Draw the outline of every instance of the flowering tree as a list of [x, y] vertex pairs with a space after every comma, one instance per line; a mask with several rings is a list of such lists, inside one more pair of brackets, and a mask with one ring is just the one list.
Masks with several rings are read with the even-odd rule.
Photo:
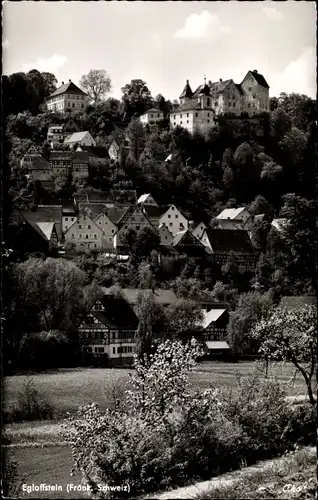
[[289, 310], [288, 308], [279, 307], [269, 316], [260, 320], [250, 332], [251, 337], [261, 342], [259, 351], [265, 359], [277, 361], [287, 360], [293, 363], [296, 369], [300, 372], [304, 379], [306, 384], [310, 403], [315, 405], [316, 401], [313, 394], [313, 378], [317, 364], [316, 356], [317, 348], [317, 339], [316, 335], [317, 323], [317, 311], [315, 305], [305, 305], [303, 308]]

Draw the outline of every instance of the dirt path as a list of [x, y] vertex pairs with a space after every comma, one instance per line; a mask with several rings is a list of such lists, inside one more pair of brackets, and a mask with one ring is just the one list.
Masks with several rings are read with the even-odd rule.
[[[280, 464], [288, 459], [288, 457], [281, 457], [260, 462], [255, 465], [216, 477], [208, 481], [197, 483], [193, 485], [162, 493], [153, 494], [142, 498], [145, 499], [155, 498], [156, 500], [189, 499], [193, 499], [202, 493], [206, 493], [217, 487], [224, 486], [228, 486], [234, 483], [237, 479], [241, 479], [257, 471], [265, 471], [270, 469], [274, 466]], [[307, 448], [315, 454], [317, 449], [314, 447]]]

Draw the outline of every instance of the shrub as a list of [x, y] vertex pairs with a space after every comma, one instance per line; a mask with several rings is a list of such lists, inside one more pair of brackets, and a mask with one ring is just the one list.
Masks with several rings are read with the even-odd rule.
[[[194, 393], [188, 379], [188, 371], [194, 368], [196, 358], [200, 350], [196, 342], [185, 343], [168, 341], [158, 346], [157, 351], [140, 359], [135, 358], [136, 375], [131, 377], [134, 390], [127, 391], [125, 404], [102, 413], [94, 403], [79, 409], [78, 418], [71, 417], [66, 426], [66, 438], [71, 447], [76, 468], [80, 470], [93, 492], [97, 493], [98, 484], [116, 485], [129, 484], [131, 497], [169, 487], [181, 485], [240, 467], [242, 463], [246, 464], [291, 450], [292, 441], [298, 440], [301, 435], [312, 431], [313, 417], [308, 415], [308, 424], [296, 425], [300, 410], [293, 410], [286, 401], [285, 394], [276, 381], [260, 379], [257, 370], [248, 378], [238, 378], [235, 389], [221, 392], [212, 388]], [[128, 492], [121, 492], [122, 496], [128, 496]]]
[[42, 397], [40, 393], [36, 388], [32, 378], [28, 377], [22, 384], [22, 388], [18, 396], [16, 405], [12, 405], [8, 411], [4, 411], [3, 414], [4, 422], [6, 423], [19, 422], [27, 420], [40, 420], [53, 419], [54, 413], [53, 407], [46, 399]]
[[3, 447], [1, 450], [1, 498], [18, 498], [21, 488], [23, 482], [25, 478], [19, 478], [18, 469], [18, 462], [8, 457], [6, 452]]
[[53, 330], [45, 331], [27, 334], [22, 338], [19, 356], [19, 361], [20, 367], [27, 369], [43, 370], [50, 368], [55, 368], [63, 366], [68, 366], [71, 354], [71, 347], [66, 335], [59, 331]]

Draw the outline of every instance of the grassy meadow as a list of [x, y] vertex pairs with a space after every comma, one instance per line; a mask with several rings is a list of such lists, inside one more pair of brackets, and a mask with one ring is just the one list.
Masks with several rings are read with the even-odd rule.
[[[78, 368], [76, 369], [62, 369], [29, 375], [16, 375], [4, 378], [4, 408], [8, 408], [15, 403], [27, 377], [32, 377], [34, 384], [40, 392], [54, 407], [56, 418], [62, 418], [66, 412], [75, 413], [78, 406], [82, 406], [91, 402], [95, 402], [102, 408], [106, 408], [110, 402], [105, 391], [105, 385], [111, 380], [125, 381], [129, 384], [129, 373], [134, 370], [93, 368]], [[229, 363], [218, 361], [207, 361], [199, 364], [194, 372], [189, 375], [194, 388], [207, 388], [212, 385], [219, 387], [233, 387], [236, 382], [236, 375], [245, 376], [252, 373], [254, 368], [254, 362], [249, 361], [236, 363]], [[294, 370], [292, 365], [278, 363], [269, 367], [268, 376], [275, 377], [281, 382], [286, 384], [286, 390], [289, 396], [306, 394], [306, 388], [300, 373], [292, 383]]]

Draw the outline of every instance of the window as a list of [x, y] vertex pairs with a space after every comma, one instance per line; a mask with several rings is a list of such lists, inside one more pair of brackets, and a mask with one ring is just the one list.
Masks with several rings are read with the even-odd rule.
[[189, 123], [189, 120], [187, 120], [187, 123]]
[[210, 115], [210, 113], [207, 113], [208, 118]]
[[181, 119], [180, 124], [182, 124], [182, 120]]
[[169, 213], [168, 216], [169, 220], [171, 217], [171, 215]]
[[175, 214], [175, 218], [178, 219], [178, 214]]
[[86, 220], [86, 216], [83, 217], [84, 221]]
[[97, 239], [97, 234], [94, 234], [94, 239]]
[[150, 117], [153, 118], [153, 114], [151, 114]]
[[158, 119], [160, 116], [159, 112], [157, 115]]
[[182, 114], [180, 114], [180, 120], [182, 118]]
[[94, 248], [98, 247], [97, 246], [97, 244], [94, 244]]
[[86, 226], [89, 228], [87, 229], [91, 229], [91, 225]]
[[114, 233], [114, 229], [112, 229], [111, 232]]
[[84, 108], [84, 105], [82, 103], [81, 108]]
[[169, 224], [169, 226], [172, 226], [173, 225], [171, 221]]
[[236, 103], [234, 101], [233, 106], [234, 107], [236, 107]]
[[195, 116], [198, 117], [198, 113], [196, 111]]
[[72, 239], [74, 239], [74, 234], [72, 234]]
[[176, 119], [176, 115], [174, 115], [174, 119]]
[[86, 233], [86, 239], [88, 239], [88, 235]]
[[176, 122], [174, 122], [174, 127], [176, 124]]
[[216, 100], [214, 103], [214, 106], [217, 106], [218, 104]]
[[252, 87], [248, 87], [248, 90], [251, 91], [252, 89]]
[[207, 106], [210, 107], [210, 98], [208, 98], [207, 101]]
[[113, 354], [116, 354], [116, 347], [113, 347]]
[[187, 117], [189, 117], [189, 113], [187, 113]]
[[118, 354], [122, 354], [122, 346], [120, 346], [117, 348], [117, 352]]
[[248, 103], [248, 108], [250, 108], [250, 103]]
[[176, 208], [173, 206], [172, 205], [171, 210], [174, 210]]
[[104, 347], [95, 347], [95, 352], [100, 353], [104, 353]]
[[74, 218], [72, 216], [71, 221], [74, 221]]
[[75, 106], [75, 104], [73, 102], [72, 105], [73, 109]]
[[211, 121], [208, 119], [207, 122], [208, 123]]

